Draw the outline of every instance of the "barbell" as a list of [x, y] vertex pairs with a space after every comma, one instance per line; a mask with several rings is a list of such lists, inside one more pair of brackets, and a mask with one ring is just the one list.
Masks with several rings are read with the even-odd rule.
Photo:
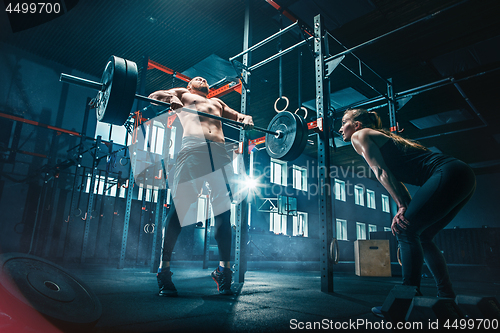
[[[129, 118], [135, 99], [169, 107], [170, 103], [149, 98], [135, 93], [137, 86], [138, 71], [137, 66], [134, 62], [115, 56], [111, 56], [106, 65], [100, 82], [93, 81], [62, 73], [60, 77], [61, 82], [87, 87], [98, 91], [97, 97], [93, 100], [93, 104], [96, 109], [96, 114], [99, 121], [116, 125], [124, 125]], [[288, 161], [293, 160], [302, 154], [307, 142], [308, 132], [308, 125], [301, 116], [287, 111], [283, 111], [277, 114], [271, 121], [267, 128], [263, 128], [255, 126], [251, 129], [265, 133], [266, 150], [270, 157]], [[215, 115], [183, 107], [181, 110], [187, 112], [214, 119], [243, 128], [243, 123]]]

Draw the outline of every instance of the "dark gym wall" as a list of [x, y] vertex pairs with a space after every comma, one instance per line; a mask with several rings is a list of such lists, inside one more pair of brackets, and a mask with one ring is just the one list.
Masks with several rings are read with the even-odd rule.
[[[2, 184], [0, 202], [0, 208], [3, 212], [0, 227], [0, 243], [2, 252], [20, 251], [25, 252], [29, 251], [32, 230], [44, 178], [51, 178], [44, 171], [43, 166], [56, 164], [68, 158], [68, 150], [79, 143], [79, 138], [34, 125], [16, 122], [14, 126], [12, 121], [2, 117], [0, 120], [1, 130], [9, 133], [5, 136], [10, 140], [2, 140], [2, 147], [17, 149], [17, 154], [7, 150], [2, 151], [2, 162], [9, 158], [8, 163], [1, 163]], [[58, 81], [60, 73], [64, 72], [95, 80], [97, 79], [78, 72], [72, 73], [71, 69], [35, 56], [5, 44], [0, 44], [0, 108], [0, 112], [40, 123], [81, 133], [88, 98], [96, 94], [85, 88], [81, 89], [65, 86]], [[93, 137], [95, 132], [96, 118], [93, 113], [89, 113], [86, 135]], [[62, 188], [72, 188], [73, 181], [62, 176], [58, 185]], [[45, 200], [65, 200], [58, 192], [41, 194], [51, 196]], [[59, 215], [55, 212], [49, 218]]]

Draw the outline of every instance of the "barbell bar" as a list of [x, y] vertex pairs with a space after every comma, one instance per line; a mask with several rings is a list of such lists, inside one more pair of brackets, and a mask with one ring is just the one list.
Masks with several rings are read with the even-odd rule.
[[[89, 88], [96, 90], [103, 91], [106, 89], [106, 85], [101, 83], [89, 80], [66, 74], [61, 73], [60, 80], [62, 82]], [[183, 111], [218, 120], [224, 123], [228, 123], [236, 126], [243, 127], [242, 123], [234, 120], [203, 112], [183, 107], [182, 110]], [[166, 102], [153, 99], [137, 94], [135, 94], [133, 98], [143, 101], [168, 107], [171, 107], [171, 104]], [[255, 126], [251, 129], [255, 130], [276, 136], [277, 138], [281, 138], [284, 134], [280, 131], [271, 131], [267, 129]]]
[[[136, 91], [138, 73], [137, 66], [134, 62], [111, 55], [102, 76], [101, 83], [62, 73], [60, 77], [61, 82], [85, 87], [99, 91], [93, 103], [96, 108], [96, 114], [99, 121], [117, 125], [124, 125], [129, 118], [133, 104], [135, 99], [170, 108], [170, 103], [149, 98], [135, 93]], [[307, 142], [308, 132], [307, 122], [301, 117], [286, 110], [277, 114], [271, 121], [267, 129], [255, 126], [251, 129], [266, 133], [266, 150], [270, 157], [283, 160], [292, 160], [297, 158], [304, 150]], [[245, 127], [241, 122], [183, 107], [181, 110], [187, 112], [214, 119], [240, 127]]]

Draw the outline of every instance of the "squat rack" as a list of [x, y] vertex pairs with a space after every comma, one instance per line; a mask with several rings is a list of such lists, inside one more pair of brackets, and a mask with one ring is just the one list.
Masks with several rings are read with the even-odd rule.
[[[244, 88], [242, 92], [241, 113], [246, 114], [250, 89], [249, 74], [254, 70], [313, 40], [314, 52], [317, 121], [322, 123], [318, 137], [318, 167], [320, 171], [318, 177], [318, 184], [321, 189], [319, 198], [320, 222], [320, 237], [321, 247], [320, 254], [321, 288], [322, 292], [333, 292], [333, 266], [337, 260], [333, 255], [332, 250], [337, 243], [334, 237], [336, 231], [334, 205], [331, 194], [331, 180], [328, 172], [324, 171], [330, 169], [330, 138], [332, 131], [332, 123], [336, 112], [340, 112], [352, 107], [383, 101], [387, 102], [376, 109], [387, 105], [389, 110], [390, 130], [395, 133], [397, 129], [396, 111], [397, 107], [396, 100], [448, 84], [455, 84], [458, 82], [452, 78], [448, 78], [399, 93], [394, 93], [392, 79], [384, 79], [352, 53], [365, 46], [370, 45], [383, 38], [413, 25], [433, 18], [446, 11], [467, 2], [464, 0], [365, 42], [351, 48], [347, 48], [326, 31], [321, 14], [314, 17], [314, 35], [301, 26], [309, 37], [286, 49], [282, 50], [270, 57], [250, 67], [250, 52], [299, 26], [299, 20], [286, 11], [287, 17], [295, 22], [253, 46], [249, 47], [250, 22], [249, 17], [249, 4], [247, 0], [244, 28], [244, 50], [235, 56], [229, 59], [233, 64], [239, 56], [243, 56], [241, 75]], [[345, 69], [380, 95], [361, 101], [338, 110], [330, 110], [330, 75], [348, 54], [353, 55], [357, 60], [386, 84], [387, 93], [380, 93], [360, 76], [342, 64]], [[242, 215], [238, 214], [236, 223], [235, 282], [243, 282], [246, 263], [246, 259], [243, 254], [246, 241], [241, 236], [247, 232], [247, 228], [242, 228]], [[330, 55], [328, 48], [328, 37], [331, 37], [346, 50], [334, 55]], [[267, 1], [275, 8], [284, 13], [281, 7], [273, 5], [274, 1]], [[246, 144], [243, 130], [239, 140]], [[246, 209], [246, 200], [240, 204], [240, 208]], [[484, 72], [462, 79], [462, 80], [488, 73]], [[485, 125], [484, 119], [475, 111]], [[249, 163], [245, 153], [245, 164]]]
[[[254, 65], [249, 66], [249, 53], [300, 25], [297, 20], [292, 24], [249, 48], [249, 6], [247, 1], [245, 20], [244, 51], [229, 59], [233, 63], [238, 57], [243, 56], [242, 69], [242, 81], [245, 88], [242, 92], [241, 113], [246, 114], [248, 103], [248, 93], [250, 89], [249, 75], [252, 71], [313, 40], [314, 54], [316, 102], [317, 120], [323, 124], [319, 128], [318, 143], [318, 185], [321, 190], [319, 196], [320, 236], [321, 247], [320, 254], [321, 288], [322, 292], [333, 292], [333, 265], [338, 262], [333, 253], [334, 247], [338, 255], [338, 244], [334, 238], [336, 226], [332, 222], [335, 218], [334, 205], [332, 200], [331, 179], [328, 171], [331, 167], [330, 150], [330, 141], [333, 117], [330, 113], [330, 91], [330, 86], [329, 82], [331, 73], [343, 58], [345, 54], [352, 53], [354, 49], [348, 50], [337, 56], [326, 58], [329, 53], [326, 33], [321, 15], [317, 15], [314, 19], [314, 34], [291, 46]], [[239, 205], [236, 219], [235, 258], [235, 282], [240, 283], [244, 282], [244, 274], [246, 270], [246, 259], [244, 255], [248, 228], [243, 226], [246, 221], [242, 221], [247, 205], [246, 200]], [[248, 144], [243, 130], [241, 131], [240, 138], [244, 145]], [[248, 162], [248, 156], [244, 153], [245, 166]], [[393, 87], [388, 80], [388, 89]], [[244, 146], [242, 151], [247, 151]]]

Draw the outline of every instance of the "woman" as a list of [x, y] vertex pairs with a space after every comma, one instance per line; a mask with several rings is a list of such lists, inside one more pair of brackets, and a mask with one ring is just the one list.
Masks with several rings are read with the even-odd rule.
[[[351, 141], [354, 148], [367, 162], [379, 181], [389, 193], [397, 205], [397, 212], [392, 220], [391, 231], [398, 238], [402, 265], [403, 285], [416, 286], [419, 291], [424, 259], [435, 279], [438, 297], [452, 298], [456, 296], [451, 283], [444, 257], [433, 241], [434, 236], [451, 221], [472, 196], [476, 185], [475, 176], [471, 168], [463, 162], [452, 157], [432, 152], [418, 143], [406, 139], [382, 129], [380, 117], [375, 113], [362, 109], [353, 109], [345, 111], [340, 132], [346, 142]], [[403, 183], [421, 186], [412, 199]]]

